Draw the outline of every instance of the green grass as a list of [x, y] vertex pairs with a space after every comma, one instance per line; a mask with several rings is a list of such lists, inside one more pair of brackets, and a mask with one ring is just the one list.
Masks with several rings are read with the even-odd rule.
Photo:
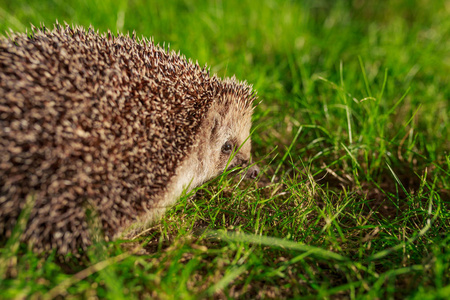
[[0, 0], [0, 30], [26, 31], [30, 23], [51, 27], [55, 20], [113, 31], [136, 31], [137, 36], [153, 37], [156, 43], [165, 43], [201, 64], [207, 63], [218, 76], [236, 76], [253, 84], [262, 100], [254, 115], [253, 153], [263, 171], [257, 182], [241, 182], [234, 176], [222, 176], [183, 198], [147, 233], [131, 243], [119, 242], [95, 245], [82, 261], [71, 259], [62, 265], [54, 256], [38, 256], [12, 238], [0, 252], [0, 298], [72, 296], [111, 298], [263, 298], [450, 299], [450, 107], [450, 5], [446, 0], [338, 1], [262, 1], [258, 4], [250, 0], [228, 1], [118, 1], [94, 0], [71, 3], [60, 0]]

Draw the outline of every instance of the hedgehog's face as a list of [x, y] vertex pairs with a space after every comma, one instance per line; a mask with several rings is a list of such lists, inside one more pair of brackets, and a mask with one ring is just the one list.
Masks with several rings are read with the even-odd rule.
[[224, 117], [216, 116], [214, 119], [214, 124], [211, 133], [211, 137], [213, 165], [214, 165], [218, 173], [223, 171], [228, 168], [229, 169], [239, 166], [247, 166], [250, 161], [251, 142], [250, 137], [250, 128], [251, 124], [250, 121], [234, 120], [227, 115]]
[[[238, 107], [229, 107], [233, 105], [225, 105], [220, 101], [213, 110], [212, 117], [212, 123], [210, 129], [210, 151], [209, 155], [211, 169], [209, 173], [210, 177], [216, 176], [225, 170], [239, 166], [246, 167], [251, 161], [251, 141], [250, 137], [251, 121], [251, 109], [244, 111]], [[258, 170], [253, 167], [251, 177], [256, 177]]]
[[[192, 149], [182, 165], [176, 171], [177, 175], [173, 180], [171, 187], [167, 190], [171, 191], [166, 197], [166, 202], [165, 206], [172, 204], [175, 199], [177, 199], [182, 192], [187, 192], [207, 181], [221, 174], [224, 170], [231, 169], [238, 166], [245, 167], [251, 163], [251, 141], [250, 137], [251, 119], [253, 108], [251, 107], [253, 98], [240, 99], [238, 94], [231, 92], [214, 101], [208, 109], [206, 117], [202, 122]], [[254, 165], [247, 169], [246, 177], [254, 179], [259, 175], [259, 168]], [[248, 92], [245, 97], [251, 97]]]

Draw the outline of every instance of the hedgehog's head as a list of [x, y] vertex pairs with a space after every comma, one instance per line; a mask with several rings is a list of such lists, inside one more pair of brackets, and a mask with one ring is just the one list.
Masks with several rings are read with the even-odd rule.
[[[195, 145], [178, 171], [171, 190], [171, 194], [166, 196], [170, 203], [180, 195], [183, 190], [188, 191], [219, 175], [225, 170], [239, 166], [246, 167], [251, 163], [251, 141], [250, 137], [251, 121], [253, 110], [253, 101], [257, 98], [249, 85], [237, 82], [234, 78], [221, 81], [213, 77], [213, 83], [216, 94], [211, 101], [196, 137]], [[259, 175], [259, 168], [253, 164], [247, 171], [246, 177], [254, 179]]]
[[[208, 126], [205, 128], [209, 146], [205, 150], [207, 157], [203, 158], [207, 161], [208, 179], [216, 176], [225, 170], [233, 168], [237, 166], [246, 167], [251, 163], [251, 141], [250, 137], [251, 123], [251, 118], [253, 111], [253, 103], [255, 96], [250, 86], [244, 83], [238, 83], [234, 78], [224, 81], [224, 88], [212, 105], [209, 111], [207, 122]], [[253, 166], [248, 169], [247, 174], [247, 178], [256, 178], [259, 172], [258, 166]]]

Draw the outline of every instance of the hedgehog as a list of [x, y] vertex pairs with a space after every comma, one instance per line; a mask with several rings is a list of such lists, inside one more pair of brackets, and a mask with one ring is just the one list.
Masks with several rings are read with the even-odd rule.
[[251, 162], [251, 146], [250, 131], [256, 93], [248, 83], [238, 81], [235, 77], [222, 79], [180, 54], [155, 44], [152, 40], [122, 34], [100, 33], [92, 28], [55, 24], [53, 29], [32, 27], [31, 34], [11, 32], [0, 38], [0, 238], [4, 241], [10, 237], [28, 200], [32, 198], [32, 205], [20, 238], [39, 252], [55, 250], [60, 254], [78, 253], [86, 250], [95, 240], [92, 228], [96, 223], [105, 241], [133, 237], [151, 224], [182, 195], [227, 170], [239, 166], [248, 168], [247, 177], [256, 178], [260, 169]]

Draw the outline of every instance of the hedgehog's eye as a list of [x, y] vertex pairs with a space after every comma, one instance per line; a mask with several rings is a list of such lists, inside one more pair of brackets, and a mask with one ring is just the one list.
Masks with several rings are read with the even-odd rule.
[[232, 143], [229, 141], [227, 141], [222, 147], [221, 152], [222, 150], [222, 153], [226, 154], [230, 154], [233, 148]]

